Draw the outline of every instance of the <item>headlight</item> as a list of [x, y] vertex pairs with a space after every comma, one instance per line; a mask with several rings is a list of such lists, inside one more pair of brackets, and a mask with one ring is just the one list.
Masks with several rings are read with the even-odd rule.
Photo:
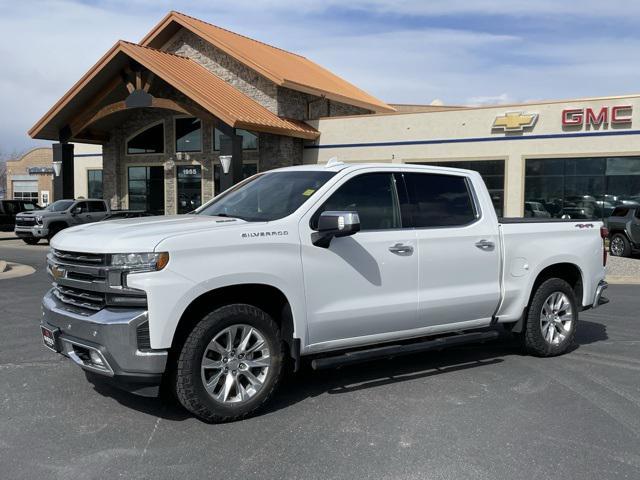
[[38, 224], [42, 224], [42, 221], [43, 217], [41, 216], [35, 216], [35, 222]]
[[157, 253], [137, 253], [115, 254], [111, 255], [111, 266], [121, 267], [134, 272], [146, 272], [162, 270], [168, 264], [169, 258], [168, 252], [161, 252]]

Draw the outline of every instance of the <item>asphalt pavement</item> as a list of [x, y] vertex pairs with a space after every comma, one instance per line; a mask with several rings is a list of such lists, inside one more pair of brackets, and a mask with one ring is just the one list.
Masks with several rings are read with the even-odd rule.
[[177, 478], [254, 479], [548, 479], [640, 479], [640, 285], [612, 285], [607, 293], [612, 303], [599, 309], [581, 314], [576, 349], [564, 356], [544, 360], [527, 356], [509, 339], [322, 372], [307, 370], [286, 380], [268, 408], [253, 419], [215, 426], [198, 421], [170, 400], [142, 398], [87, 382], [84, 373], [68, 360], [42, 347], [39, 334], [40, 299], [49, 286], [44, 270], [45, 245], [30, 247], [15, 241], [1, 241], [0, 259], [34, 266], [34, 275], [0, 281], [0, 479], [172, 479]]

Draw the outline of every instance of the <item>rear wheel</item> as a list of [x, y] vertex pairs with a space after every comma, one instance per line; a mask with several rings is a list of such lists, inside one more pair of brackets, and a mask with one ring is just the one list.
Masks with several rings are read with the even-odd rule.
[[553, 278], [542, 283], [536, 290], [528, 310], [524, 339], [525, 347], [529, 353], [537, 356], [546, 357], [564, 354], [574, 341], [578, 318], [578, 308], [573, 289], [565, 280]]
[[39, 238], [33, 237], [23, 237], [22, 239], [26, 244], [31, 245], [37, 245], [40, 240]]
[[176, 395], [181, 404], [188, 410], [205, 421], [218, 422], [237, 420], [251, 415], [268, 401], [278, 384], [283, 370], [283, 345], [277, 325], [265, 312], [251, 305], [235, 304], [217, 309], [202, 319], [188, 336], [180, 352], [176, 373]]
[[631, 245], [625, 234], [617, 233], [611, 238], [610, 243], [610, 252], [612, 256], [626, 257], [630, 256], [631, 252]]

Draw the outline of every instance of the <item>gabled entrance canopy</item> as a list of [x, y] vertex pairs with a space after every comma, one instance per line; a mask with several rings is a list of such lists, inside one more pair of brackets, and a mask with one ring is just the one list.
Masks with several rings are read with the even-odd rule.
[[[92, 129], [92, 125], [109, 115], [132, 108], [147, 107], [163, 108], [197, 116], [202, 111], [208, 113], [231, 127], [306, 139], [315, 139], [320, 135], [315, 129], [303, 122], [279, 117], [230, 85], [191, 59], [123, 41], [119, 41], [30, 129], [29, 134], [32, 138], [65, 141], [104, 142], [109, 138], [107, 133]], [[184, 102], [152, 96], [149, 92], [155, 78], [161, 79], [197, 105], [196, 109]]]

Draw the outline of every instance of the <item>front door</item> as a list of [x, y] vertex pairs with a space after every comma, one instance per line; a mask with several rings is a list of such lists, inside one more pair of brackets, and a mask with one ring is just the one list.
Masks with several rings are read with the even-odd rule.
[[420, 278], [418, 287], [419, 305], [418, 315], [422, 326], [439, 326], [447, 324], [467, 322], [469, 327], [483, 325], [490, 322], [500, 300], [500, 256], [499, 239], [494, 212], [481, 212], [475, 202], [471, 184], [465, 176], [459, 175], [431, 173], [403, 173], [409, 199], [409, 210], [407, 214], [416, 232], [418, 245]]
[[[316, 348], [346, 346], [384, 338], [394, 332], [417, 328], [417, 291], [418, 273], [415, 231], [402, 229], [397, 188], [393, 174], [378, 172], [353, 176], [327, 194], [320, 207], [303, 216], [300, 227], [302, 248], [302, 257], [308, 316], [308, 344], [316, 344]], [[313, 246], [311, 236], [321, 211], [339, 211], [356, 211], [360, 217], [361, 231], [350, 237], [334, 238], [328, 248]]]

